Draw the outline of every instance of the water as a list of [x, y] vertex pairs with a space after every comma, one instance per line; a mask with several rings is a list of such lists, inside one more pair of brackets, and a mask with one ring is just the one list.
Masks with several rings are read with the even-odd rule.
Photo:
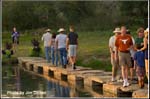
[[83, 86], [80, 86], [76, 87], [68, 84], [67, 82], [63, 81], [59, 81], [53, 78], [51, 78], [48, 80], [42, 77], [38, 76], [35, 74], [30, 73], [21, 69], [17, 66], [3, 66], [2, 77], [2, 82], [3, 80], [2, 87], [2, 96], [5, 97], [95, 97], [95, 93], [97, 97], [97, 95], [99, 95], [98, 97], [102, 96], [101, 93], [95, 91], [89, 88], [90, 92], [89, 93], [88, 89], [83, 88]]

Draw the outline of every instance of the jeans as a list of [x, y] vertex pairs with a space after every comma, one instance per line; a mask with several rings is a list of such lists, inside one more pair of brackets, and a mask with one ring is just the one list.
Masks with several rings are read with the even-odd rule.
[[60, 57], [61, 65], [64, 67], [67, 63], [67, 53], [66, 48], [61, 48], [59, 49]]
[[48, 63], [49, 63], [51, 58], [50, 55], [51, 47], [45, 47], [45, 56]]
[[52, 64], [58, 66], [58, 51], [54, 49], [56, 48], [52, 47], [51, 48], [51, 52]]

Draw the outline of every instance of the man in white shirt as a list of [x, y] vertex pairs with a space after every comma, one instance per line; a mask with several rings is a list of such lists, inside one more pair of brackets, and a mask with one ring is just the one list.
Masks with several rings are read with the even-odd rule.
[[51, 49], [50, 45], [51, 37], [52, 36], [50, 32], [52, 30], [48, 29], [47, 28], [46, 33], [44, 33], [42, 37], [42, 41], [44, 41], [45, 55], [46, 59], [49, 64], [50, 61], [50, 53]]
[[60, 58], [61, 64], [63, 68], [66, 68], [67, 60], [67, 52], [66, 48], [67, 36], [67, 35], [63, 33], [65, 32], [64, 28], [60, 28], [58, 31], [60, 34], [59, 33], [56, 37], [56, 48], [58, 48], [60, 54]]
[[115, 59], [115, 53], [116, 49], [115, 44], [116, 37], [120, 34], [120, 28], [117, 28], [113, 31], [114, 35], [110, 37], [109, 42], [109, 46], [111, 57], [112, 71], [112, 81], [115, 81], [115, 77], [116, 77], [119, 64], [120, 63], [116, 60], [118, 59]]

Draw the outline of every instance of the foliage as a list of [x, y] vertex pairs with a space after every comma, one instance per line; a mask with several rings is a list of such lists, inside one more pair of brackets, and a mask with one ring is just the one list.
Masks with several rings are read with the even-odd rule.
[[45, 28], [49, 27], [53, 29], [57, 29], [60, 27], [68, 27], [68, 25], [72, 24], [76, 26], [79, 30], [86, 30], [90, 31], [99, 30], [104, 30], [116, 27], [117, 26], [123, 25], [127, 25], [129, 27], [136, 28], [141, 26], [145, 28], [147, 28], [148, 18], [148, 2], [146, 1], [3, 1], [2, 10], [2, 17], [3, 17], [2, 21], [3, 31], [10, 30], [11, 30], [13, 26], [15, 26], [20, 30], [34, 29], [41, 28], [45, 27]]

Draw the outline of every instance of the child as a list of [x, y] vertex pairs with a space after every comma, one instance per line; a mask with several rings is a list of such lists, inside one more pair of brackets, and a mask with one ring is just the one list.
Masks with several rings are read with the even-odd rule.
[[40, 56], [42, 52], [40, 51], [42, 51], [39, 45], [40, 44], [38, 40], [34, 38], [31, 42], [33, 46], [32, 52], [30, 56], [33, 57], [40, 57]]
[[136, 45], [137, 52], [135, 53], [134, 58], [134, 69], [136, 69], [136, 71], [138, 78], [139, 86], [140, 88], [144, 88], [144, 83], [145, 69], [145, 60], [144, 62], [145, 57], [144, 59], [145, 56], [143, 51], [141, 51], [139, 50], [143, 47], [142, 46], [138, 44], [139, 45]]
[[[50, 42], [51, 48], [51, 52], [52, 64], [54, 65], [58, 66], [58, 50], [56, 48], [56, 41], [55, 43], [56, 34], [54, 32], [52, 35], [52, 38]], [[56, 63], [57, 64], [55, 64], [55, 63]]]
[[13, 56], [12, 44], [7, 42], [6, 41], [5, 48], [6, 49], [2, 50], [2, 54], [7, 58], [11, 58], [12, 54]]

